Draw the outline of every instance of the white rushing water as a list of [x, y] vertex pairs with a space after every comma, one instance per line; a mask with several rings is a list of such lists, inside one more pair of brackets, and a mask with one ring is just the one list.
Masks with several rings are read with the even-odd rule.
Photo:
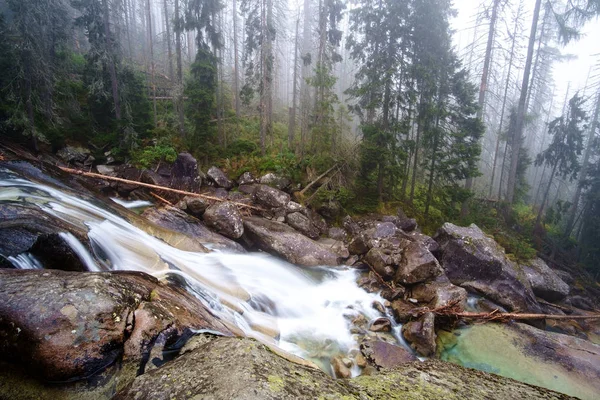
[[[10, 202], [35, 204], [42, 210], [76, 228], [87, 230], [93, 253], [70, 233], [61, 233], [62, 238], [68, 243], [90, 271], [126, 270], [142, 271], [161, 279], [175, 279], [198, 297], [219, 317], [235, 324], [247, 335], [276, 345], [292, 353], [315, 361], [324, 360], [338, 353], [347, 353], [358, 348], [356, 337], [350, 333], [350, 320], [362, 313], [369, 320], [382, 316], [372, 306], [374, 301], [384, 302], [378, 295], [368, 293], [356, 285], [356, 270], [345, 268], [300, 268], [279, 259], [261, 253], [235, 254], [214, 251], [208, 254], [183, 251], [175, 248], [135, 227], [122, 218], [73, 194], [4, 173], [0, 183], [0, 202]], [[40, 263], [30, 254], [22, 254], [9, 260], [18, 268], [41, 268]], [[396, 326], [396, 337], [400, 336]]]

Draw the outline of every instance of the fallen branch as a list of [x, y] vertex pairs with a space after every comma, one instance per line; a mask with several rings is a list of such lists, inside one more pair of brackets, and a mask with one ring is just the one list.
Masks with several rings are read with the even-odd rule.
[[335, 173], [330, 176], [325, 183], [318, 188], [305, 202], [305, 204], [309, 205], [312, 200], [318, 193], [322, 188], [327, 186], [332, 179], [340, 172], [340, 169], [337, 169]]
[[337, 167], [337, 164], [336, 164], [333, 166], [307, 185], [304, 189], [299, 192], [300, 196], [303, 196], [305, 192], [321, 179], [327, 175], [334, 169]]
[[167, 200], [155, 193], [151, 192], [150, 191], [150, 195], [151, 195], [160, 201], [161, 201], [166, 204], [170, 206], [173, 206], [173, 204]]
[[[124, 179], [123, 178], [113, 177], [96, 173], [86, 172], [74, 169], [63, 167], [58, 167], [62, 170], [68, 173], [106, 180], [132, 184], [157, 190], [160, 190], [178, 194], [187, 196], [204, 198], [208, 200], [223, 202], [228, 201], [228, 200], [206, 195], [185, 191], [141, 182]], [[258, 207], [236, 202], [230, 202], [241, 208], [247, 208], [263, 212], [267, 211]]]

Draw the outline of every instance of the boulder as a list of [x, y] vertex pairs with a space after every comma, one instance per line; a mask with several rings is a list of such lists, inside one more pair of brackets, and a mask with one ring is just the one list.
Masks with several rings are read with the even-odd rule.
[[237, 181], [238, 185], [249, 185], [253, 184], [257, 182], [257, 179], [249, 172], [244, 172], [238, 179]]
[[230, 202], [217, 202], [208, 208], [207, 208], [203, 216], [203, 219], [207, 225], [226, 237], [233, 239], [237, 239], [241, 237], [244, 231], [242, 218], [237, 206]]
[[83, 273], [42, 270], [0, 270], [0, 279], [3, 289], [0, 293], [0, 361], [26, 367], [28, 372], [45, 381], [68, 381], [86, 378], [121, 360], [137, 363], [139, 372], [144, 372], [148, 355], [154, 346], [163, 346], [167, 343], [174, 343], [191, 329], [208, 329], [230, 334], [229, 330], [210, 313], [200, 301], [183, 290], [165, 285], [149, 275], [135, 272], [103, 273]]
[[209, 229], [199, 220], [189, 215], [174, 207], [167, 206], [160, 208], [149, 208], [141, 215], [151, 222], [169, 230], [180, 233], [198, 241], [201, 244], [206, 244], [213, 248], [224, 250], [239, 252], [245, 252], [244, 248], [236, 242], [220, 234], [214, 232]]
[[196, 217], [201, 217], [209, 206], [211, 205], [211, 202], [205, 198], [200, 197], [186, 196], [177, 204], [177, 207], [186, 212]]
[[324, 218], [319, 214], [315, 211], [311, 209], [307, 209], [307, 214], [314, 226], [319, 230], [320, 234], [326, 234], [328, 230], [328, 226]]
[[328, 234], [329, 238], [336, 240], [343, 241], [346, 239], [347, 235], [345, 230], [340, 228], [334, 227], [333, 227], [328, 230]]
[[373, 331], [374, 332], [389, 332], [392, 330], [392, 326], [391, 321], [387, 318], [381, 317], [383, 318], [378, 318], [372, 322], [369, 328], [369, 330]]
[[349, 235], [354, 236], [359, 234], [360, 232], [360, 226], [348, 215], [343, 218], [342, 223], [343, 228], [344, 228]]
[[238, 188], [239, 192], [243, 193], [244, 194], [253, 195], [255, 191], [258, 187], [260, 185], [251, 184], [247, 184], [249, 185], [240, 185]]
[[180, 153], [173, 164], [171, 171], [171, 182], [170, 186], [174, 188], [192, 192], [197, 192], [202, 185], [202, 179], [199, 174], [197, 161], [190, 153]]
[[365, 261], [372, 267], [374, 271], [378, 273], [383, 279], [387, 280], [391, 280], [394, 276], [395, 270], [392, 266], [392, 261], [391, 257], [382, 250], [383, 249], [374, 248], [369, 251], [365, 257]]
[[373, 339], [369, 339], [362, 342], [360, 346], [361, 352], [370, 364], [374, 365], [377, 369], [382, 368], [390, 369], [417, 360], [413, 353], [406, 348], [391, 344], [384, 341]]
[[371, 236], [374, 239], [382, 239], [390, 237], [396, 234], [398, 228], [391, 222], [383, 222], [379, 223], [375, 226], [375, 230]]
[[321, 238], [316, 241], [324, 247], [330, 250], [336, 254], [343, 259], [347, 259], [350, 255], [346, 245], [342, 241], [336, 240], [329, 238]]
[[291, 182], [288, 178], [272, 173], [268, 173], [263, 176], [259, 180], [261, 184], [270, 186], [279, 190], [284, 190], [290, 186]]
[[277, 189], [271, 187], [263, 184], [257, 186], [253, 193], [254, 198], [256, 202], [263, 206], [271, 208], [281, 208], [286, 206], [290, 201], [290, 195]]
[[91, 155], [91, 151], [89, 149], [82, 147], [71, 146], [67, 146], [59, 150], [56, 154], [59, 158], [68, 163], [79, 163], [83, 164]]
[[403, 219], [398, 219], [396, 222], [396, 226], [403, 231], [408, 233], [414, 231], [417, 227], [417, 223], [416, 219], [412, 218], [405, 218]]
[[351, 377], [351, 372], [350, 368], [352, 365], [352, 363], [347, 363], [344, 358], [340, 355], [331, 358], [331, 364], [335, 377], [338, 378], [346, 379]]
[[215, 166], [212, 166], [207, 172], [208, 177], [217, 187], [229, 190], [233, 188], [233, 182], [226, 176], [224, 172]]
[[402, 326], [402, 335], [421, 356], [429, 357], [435, 354], [436, 350], [436, 336], [434, 328], [435, 317], [433, 313], [429, 312], [423, 315], [416, 320], [408, 322]]
[[536, 258], [528, 263], [521, 265], [530, 284], [533, 292], [537, 296], [549, 301], [559, 301], [563, 299], [569, 294], [570, 288], [542, 259]]
[[350, 243], [348, 249], [351, 255], [352, 254], [357, 255], [361, 255], [366, 253], [369, 251], [369, 247], [367, 244], [368, 240], [364, 234], [360, 234], [354, 238]]
[[425, 246], [417, 242], [410, 242], [404, 249], [402, 260], [396, 272], [395, 281], [404, 284], [414, 284], [431, 280], [435, 278], [443, 273], [441, 266], [437, 260]]
[[329, 201], [322, 203], [318, 208], [317, 212], [328, 220], [332, 221], [336, 219], [340, 214], [341, 210], [341, 206], [338, 201], [334, 200], [329, 200]]
[[285, 207], [286, 214], [287, 213], [292, 213], [299, 212], [304, 214], [305, 216], [307, 213], [306, 208], [302, 205], [296, 202], [292, 201], [290, 201]]
[[97, 165], [96, 168], [98, 173], [99, 173], [103, 175], [114, 177], [118, 175], [117, 174], [115, 170], [115, 166], [107, 165]]
[[141, 182], [154, 185], [169, 187], [169, 179], [149, 169], [142, 170]]
[[249, 241], [262, 250], [280, 256], [294, 264], [307, 266], [330, 265], [338, 265], [338, 258], [336, 254], [329, 250], [290, 227], [282, 223], [271, 221], [258, 217], [246, 217], [244, 220], [245, 235]]
[[443, 279], [439, 279], [432, 282], [423, 283], [416, 285], [411, 288], [411, 296], [419, 301], [419, 303], [423, 303], [432, 309], [447, 306], [451, 304], [457, 304], [463, 311], [467, 301], [467, 291], [463, 288], [456, 286], [449, 282]]
[[481, 294], [511, 311], [539, 313], [540, 308], [530, 287], [526, 276], [520, 268], [506, 257], [504, 250], [492, 239], [487, 236], [474, 224], [466, 228], [460, 227], [446, 222], [438, 231], [434, 237], [440, 246], [440, 262], [447, 276], [453, 284], [461, 286], [468, 290]]
[[285, 219], [288, 225], [300, 232], [306, 236], [314, 240], [319, 239], [319, 233], [318, 229], [314, 226], [308, 217], [303, 214], [299, 212], [294, 212], [286, 215]]

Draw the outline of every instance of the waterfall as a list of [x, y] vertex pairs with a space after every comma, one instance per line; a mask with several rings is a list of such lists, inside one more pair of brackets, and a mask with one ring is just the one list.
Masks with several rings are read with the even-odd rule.
[[[239, 254], [216, 251], [201, 253], [179, 250], [148, 234], [111, 211], [109, 206], [97, 201], [86, 200], [79, 194], [24, 179], [5, 169], [0, 173], [0, 203], [8, 202], [35, 205], [45, 213], [61, 220], [75, 230], [85, 229], [89, 242], [88, 248], [69, 232], [59, 234], [90, 271], [132, 270], [145, 272], [162, 280], [176, 282], [195, 295], [218, 317], [236, 325], [248, 336], [273, 344], [291, 353], [316, 362], [328, 369], [330, 357], [340, 353], [348, 354], [358, 348], [357, 336], [351, 333], [351, 320], [362, 314], [370, 321], [382, 315], [371, 306], [375, 302], [385, 302], [378, 294], [370, 294], [356, 285], [357, 271], [347, 267], [330, 267], [302, 268], [262, 253]], [[16, 268], [41, 268], [40, 262], [28, 253], [9, 258]], [[392, 331], [400, 337], [398, 326]], [[132, 206], [119, 200], [120, 205]]]

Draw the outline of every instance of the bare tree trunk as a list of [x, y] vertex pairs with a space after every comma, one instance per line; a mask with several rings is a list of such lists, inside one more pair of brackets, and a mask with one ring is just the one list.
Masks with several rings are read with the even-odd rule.
[[[415, 145], [413, 159], [413, 169], [412, 174], [410, 194], [409, 201], [412, 205], [414, 199], [414, 195], [416, 180], [417, 171], [418, 163], [418, 155], [420, 140], [420, 135], [423, 128], [424, 123], [421, 118], [418, 117], [417, 125], [417, 129], [415, 141]], [[422, 102], [422, 98], [420, 101]]]
[[589, 160], [593, 146], [594, 135], [599, 123], [600, 113], [600, 90], [597, 95], [597, 96], [594, 114], [592, 118], [585, 151], [581, 170], [578, 179], [576, 189], [569, 212], [569, 217], [565, 233], [565, 237], [569, 237], [573, 229], [576, 215], [580, 200], [583, 183], [587, 177], [587, 175], [589, 164]]
[[114, 55], [112, 48], [109, 20], [109, 13], [108, 0], [102, 0], [104, 11], [104, 28], [106, 52], [108, 59], [108, 64], [111, 83], [112, 93], [115, 110], [115, 116], [118, 122], [121, 120], [121, 114], [118, 83]]
[[301, 56], [303, 62], [301, 70], [300, 89], [301, 96], [300, 100], [301, 112], [301, 129], [300, 152], [300, 156], [303, 157], [307, 138], [309, 118], [310, 116], [311, 102], [310, 87], [307, 82], [307, 80], [312, 72], [310, 66], [304, 61], [311, 52], [311, 45], [312, 23], [313, 16], [311, 6], [311, 0], [304, 0], [303, 21], [303, 32]]
[[261, 49], [261, 74], [262, 84], [260, 96], [260, 102], [259, 106], [260, 112], [260, 140], [261, 154], [264, 156], [266, 152], [266, 133], [267, 129], [266, 96], [267, 88], [268, 84], [267, 79], [267, 27], [266, 14], [267, 0], [261, 0], [261, 34], [262, 38]]
[[127, 35], [128, 49], [128, 54], [130, 59], [134, 58], [133, 57], [132, 44], [130, 30], [131, 30], [130, 17], [130, 13], [129, 0], [125, 0], [124, 7], [124, 13], [126, 28]]
[[167, 0], [164, 0], [163, 4], [164, 6], [165, 26], [166, 30], [165, 31], [166, 35], [167, 47], [167, 54], [168, 58], [167, 62], [168, 66], [168, 75], [170, 80], [173, 81], [174, 79], [173, 63], [172, 50], [171, 36], [169, 15], [168, 10], [168, 5]]
[[176, 46], [177, 81], [177, 91], [176, 108], [178, 113], [179, 123], [179, 130], [182, 137], [185, 137], [185, 130], [184, 111], [182, 93], [183, 82], [182, 63], [181, 29], [182, 29], [180, 17], [179, 4], [179, 0], [174, 0], [175, 24], [174, 30]]
[[516, 127], [513, 141], [511, 163], [508, 177], [507, 192], [507, 202], [512, 203], [514, 199], [518, 165], [526, 112], [525, 106], [529, 87], [529, 83], [532, 65], [533, 54], [535, 45], [537, 26], [539, 18], [541, 5], [541, 0], [536, 0], [531, 29], [528, 48], [527, 58], [524, 73], [516, 119]]
[[299, 15], [296, 24], [295, 40], [294, 49], [294, 59], [293, 82], [293, 93], [292, 106], [289, 113], [288, 134], [288, 149], [292, 150], [293, 146], [295, 130], [296, 116], [296, 107], [298, 91], [297, 72], [298, 74], [298, 52], [299, 26], [300, 20]]
[[436, 117], [436, 130], [433, 148], [432, 151], [432, 157], [431, 161], [429, 181], [428, 186], [427, 197], [424, 215], [426, 219], [428, 216], [429, 210], [432, 200], [432, 191], [435, 173], [436, 157], [439, 144], [439, 133], [437, 128], [439, 127], [439, 113]]
[[[498, 13], [498, 8], [500, 4], [500, 0], [494, 0], [488, 33], [488, 36], [483, 68], [481, 81], [479, 91], [477, 118], [484, 120], [484, 109], [486, 98], [487, 88], [489, 77], [489, 72], [491, 61], [494, 38]], [[473, 185], [473, 176], [468, 176], [465, 182], [465, 189], [471, 192]], [[461, 217], [465, 217], [468, 213], [468, 200], [466, 200], [462, 203], [461, 212]]]
[[238, 42], [237, 15], [237, 0], [232, 0], [233, 36], [234, 60], [234, 86], [235, 110], [236, 116], [240, 117], [240, 100], [239, 77], [239, 65]]
[[150, 57], [151, 81], [153, 96], [153, 110], [154, 126], [156, 127], [158, 123], [157, 118], [156, 88], [155, 71], [155, 67], [153, 45], [153, 39], [152, 20], [150, 0], [147, 0], [147, 20], [148, 34]]
[[546, 190], [541, 204], [538, 213], [536, 220], [536, 226], [540, 224], [544, 209], [549, 193], [556, 171], [558, 163], [558, 160], [554, 165], [552, 170]]

